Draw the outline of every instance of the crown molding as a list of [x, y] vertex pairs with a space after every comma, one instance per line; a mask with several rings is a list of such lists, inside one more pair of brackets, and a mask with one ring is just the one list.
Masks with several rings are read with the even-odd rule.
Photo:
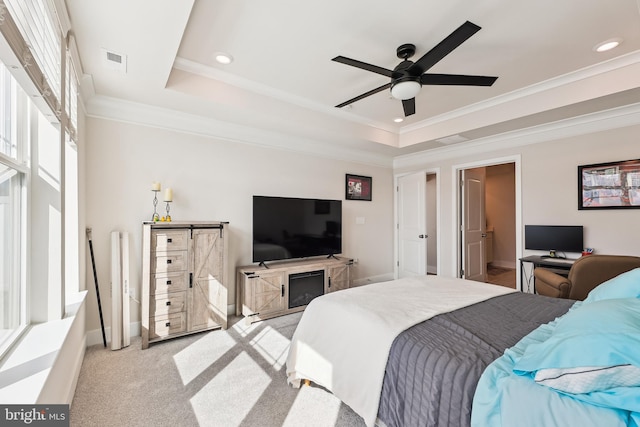
[[283, 133], [234, 124], [210, 118], [182, 112], [175, 110], [109, 97], [97, 95], [85, 101], [87, 117], [103, 119], [146, 126], [214, 138], [229, 142], [240, 143], [269, 148], [314, 155], [315, 156], [388, 168], [392, 167], [392, 157], [368, 151], [355, 149], [337, 145], [329, 142], [289, 135]]
[[360, 124], [379, 129], [396, 134], [398, 133], [397, 127], [384, 123], [359, 116], [348, 110], [340, 109], [311, 101], [305, 98], [247, 79], [222, 71], [216, 68], [180, 57], [176, 57], [173, 68], [190, 73], [219, 81], [232, 86], [295, 105], [320, 113], [344, 120], [348, 120]]
[[463, 143], [395, 157], [393, 161], [393, 169], [420, 167], [434, 162], [452, 159], [458, 157], [484, 153], [490, 151], [507, 149], [592, 133], [636, 125], [640, 125], [640, 103], [630, 105], [545, 124], [515, 131], [508, 132]]
[[401, 128], [400, 135], [419, 130], [425, 127], [432, 126], [454, 119], [462, 117], [487, 109], [503, 105], [517, 100], [535, 95], [579, 81], [601, 75], [632, 65], [640, 63], [640, 51], [636, 51], [596, 64], [574, 71], [510, 92], [479, 102], [429, 118]]

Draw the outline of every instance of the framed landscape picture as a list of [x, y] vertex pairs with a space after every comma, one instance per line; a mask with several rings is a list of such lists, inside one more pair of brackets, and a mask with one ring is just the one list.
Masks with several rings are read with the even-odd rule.
[[599, 209], [640, 209], [640, 159], [578, 166], [578, 210]]
[[370, 177], [348, 174], [346, 174], [345, 196], [346, 200], [357, 200], [372, 201], [372, 178]]

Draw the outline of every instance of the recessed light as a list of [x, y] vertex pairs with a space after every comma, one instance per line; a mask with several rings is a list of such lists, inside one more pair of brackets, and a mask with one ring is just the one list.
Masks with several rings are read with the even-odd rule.
[[396, 117], [398, 118], [394, 118], [393, 121], [396, 123], [400, 123], [404, 121], [404, 119], [400, 117]]
[[604, 52], [615, 48], [621, 44], [622, 40], [623, 39], [617, 38], [613, 38], [600, 43], [595, 46], [594, 46], [593, 50], [597, 52]]
[[226, 53], [223, 52], [219, 52], [215, 54], [215, 59], [218, 63], [222, 64], [227, 65], [233, 62], [233, 57], [230, 55]]

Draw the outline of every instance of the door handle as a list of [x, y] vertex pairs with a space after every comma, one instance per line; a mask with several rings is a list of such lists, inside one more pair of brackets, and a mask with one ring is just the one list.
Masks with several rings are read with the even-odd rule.
[[487, 236], [487, 234], [486, 233], [482, 233], [481, 237], [486, 238]]
[[417, 237], [421, 239], [425, 238], [428, 238], [428, 235], [421, 234]]

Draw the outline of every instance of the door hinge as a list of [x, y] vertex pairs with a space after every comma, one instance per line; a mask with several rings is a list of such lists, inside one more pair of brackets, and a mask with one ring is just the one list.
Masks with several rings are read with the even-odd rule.
[[464, 271], [462, 268], [460, 271], [460, 276], [461, 278], [464, 277]]
[[399, 261], [397, 261], [397, 265], [399, 268]]
[[460, 186], [462, 187], [464, 184], [464, 180], [460, 180]]
[[193, 274], [191, 271], [189, 274], [189, 287], [192, 288], [193, 286]]

